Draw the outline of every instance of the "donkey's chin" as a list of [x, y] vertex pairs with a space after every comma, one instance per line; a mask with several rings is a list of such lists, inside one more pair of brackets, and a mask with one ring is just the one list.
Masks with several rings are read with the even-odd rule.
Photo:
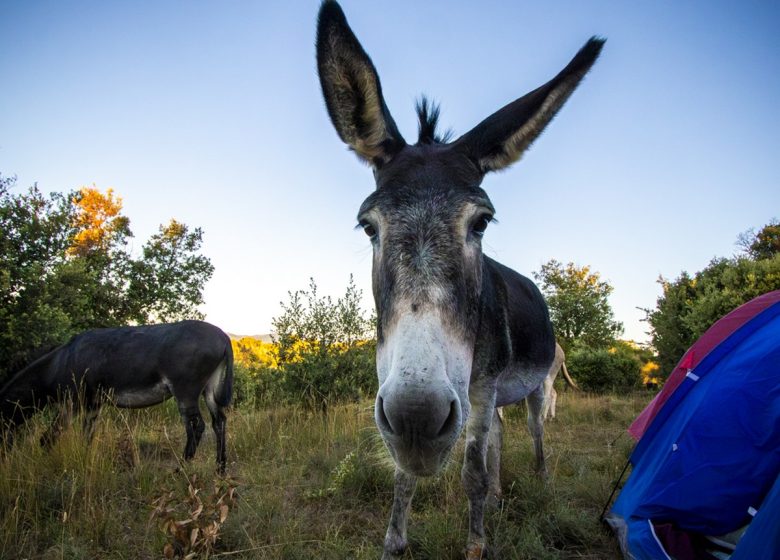
[[424, 477], [436, 475], [446, 465], [451, 452], [458, 438], [457, 436], [443, 440], [417, 442], [413, 445], [405, 444], [400, 438], [382, 433], [385, 442], [397, 466], [403, 471], [411, 475]]

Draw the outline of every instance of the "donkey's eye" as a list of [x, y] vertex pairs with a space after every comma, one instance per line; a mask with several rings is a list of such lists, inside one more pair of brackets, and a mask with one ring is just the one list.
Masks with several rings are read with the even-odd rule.
[[480, 237], [483, 235], [489, 224], [492, 219], [492, 216], [486, 214], [481, 216], [476, 220], [472, 226], [472, 230], [474, 234]]
[[377, 234], [376, 229], [369, 223], [365, 222], [359, 225], [363, 226], [362, 227], [366, 235], [373, 240], [376, 236]]

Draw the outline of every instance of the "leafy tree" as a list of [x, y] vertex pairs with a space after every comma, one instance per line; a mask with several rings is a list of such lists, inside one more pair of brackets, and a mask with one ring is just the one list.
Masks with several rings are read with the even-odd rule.
[[72, 224], [76, 230], [67, 249], [69, 255], [85, 257], [110, 253], [125, 245], [127, 237], [132, 237], [129, 227], [129, 219], [121, 214], [122, 206], [122, 199], [114, 196], [113, 189], [108, 189], [106, 193], [101, 193], [96, 187], [82, 187], [73, 197], [73, 205]]
[[[34, 355], [36, 349], [60, 344], [73, 334], [90, 328], [157, 321], [199, 316], [196, 306], [202, 302], [202, 288], [214, 270], [207, 258], [197, 254], [203, 236], [199, 228], [191, 233], [185, 225], [173, 221], [145, 245], [143, 255], [134, 259], [126, 243], [131, 235], [128, 218], [121, 214], [121, 199], [110, 190], [105, 194], [92, 187], [66, 194], [54, 193], [46, 198], [35, 185], [24, 192], [15, 192], [16, 179], [0, 177], [0, 381]], [[145, 282], [143, 291], [137, 287]]]
[[738, 236], [737, 245], [742, 248], [746, 256], [755, 260], [769, 259], [780, 253], [780, 221], [773, 219], [766, 225], [757, 232], [752, 228]]
[[104, 194], [94, 187], [84, 187], [70, 194], [71, 204], [71, 223], [73, 231], [66, 253], [73, 272], [78, 272], [82, 277], [80, 300], [86, 303], [79, 313], [72, 313], [77, 330], [82, 330], [98, 326], [118, 326], [126, 323], [132, 318], [130, 311], [132, 300], [128, 298], [127, 290], [132, 273], [132, 258], [127, 247], [128, 239], [133, 236], [130, 227], [130, 220], [122, 214], [122, 200], [110, 189]]
[[[653, 345], [659, 354], [660, 372], [664, 376], [670, 373], [689, 346], [720, 318], [738, 306], [760, 295], [780, 288], [780, 253], [771, 251], [771, 233], [777, 226], [775, 221], [761, 229], [746, 246], [746, 254], [732, 258], [715, 258], [703, 270], [692, 275], [684, 272], [674, 281], [659, 278], [663, 293], [657, 300], [655, 310], [645, 310], [651, 329]], [[745, 240], [745, 233], [739, 239]]]
[[196, 228], [192, 231], [184, 224], [172, 219], [167, 225], [160, 227], [158, 232], [144, 245], [142, 258], [132, 262], [132, 274], [128, 290], [129, 300], [133, 307], [129, 313], [131, 318], [139, 322], [145, 322], [151, 320], [158, 322], [170, 322], [188, 318], [202, 318], [202, 314], [196, 308], [203, 303], [202, 293], [206, 282], [213, 274], [214, 268], [209, 259], [199, 253], [202, 242], [202, 229]]
[[[74, 327], [63, 300], [67, 295], [62, 291], [70, 286], [72, 276], [70, 268], [64, 269], [66, 263], [65, 252], [70, 242], [72, 231], [69, 200], [63, 195], [54, 195], [48, 200], [35, 185], [20, 194], [10, 194], [16, 183], [14, 178], [0, 178], [0, 381], [8, 370], [19, 367], [33, 349], [52, 345], [68, 336]], [[73, 307], [80, 306], [74, 297]]]
[[318, 407], [326, 411], [328, 403], [335, 400], [356, 399], [376, 390], [374, 324], [373, 318], [367, 318], [360, 306], [361, 291], [356, 288], [351, 276], [345, 295], [334, 302], [329, 296], [318, 296], [316, 282], [311, 278], [309, 289], [289, 292], [289, 303], [281, 302], [282, 314], [272, 320], [278, 352], [278, 362], [281, 370], [283, 390], [290, 400], [303, 403], [312, 408]]
[[622, 324], [615, 319], [607, 298], [614, 290], [609, 283], [600, 279], [599, 273], [591, 271], [589, 266], [579, 267], [570, 262], [566, 266], [554, 259], [542, 265], [540, 271], [533, 273], [547, 301], [558, 342], [567, 350], [578, 344], [594, 347], [605, 347], [612, 343], [622, 332]]

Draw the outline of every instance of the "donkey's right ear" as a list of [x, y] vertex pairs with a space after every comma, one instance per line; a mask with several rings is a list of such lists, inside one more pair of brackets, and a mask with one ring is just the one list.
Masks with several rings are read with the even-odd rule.
[[316, 47], [319, 78], [330, 117], [341, 139], [356, 152], [358, 156], [377, 168], [390, 161], [406, 144], [389, 112], [383, 99], [380, 82], [375, 67], [350, 28], [341, 7], [335, 1], [325, 0], [319, 11]]

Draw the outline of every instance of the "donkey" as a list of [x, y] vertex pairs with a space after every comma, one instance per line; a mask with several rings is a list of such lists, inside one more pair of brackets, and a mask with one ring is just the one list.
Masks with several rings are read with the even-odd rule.
[[[556, 342], [554, 359], [542, 383], [541, 387], [543, 404], [540, 408], [535, 402], [538, 397], [536, 392], [530, 393], [525, 400], [527, 411], [527, 418], [528, 428], [533, 440], [536, 460], [536, 470], [542, 477], [546, 475], [545, 459], [542, 443], [544, 421], [555, 419], [556, 415], [557, 392], [554, 387], [554, 383], [559, 371], [563, 371], [566, 383], [575, 390], [579, 388], [570, 376], [565, 364], [565, 354], [560, 345]], [[488, 499], [499, 500], [502, 494], [500, 486], [500, 452], [503, 442], [503, 407], [496, 407], [497, 416], [493, 422], [498, 422], [497, 426], [491, 425], [488, 442], [488, 454], [487, 463], [489, 484]]]
[[565, 353], [559, 344], [556, 343], [555, 350], [555, 357], [548, 374], [543, 383], [545, 401], [542, 412], [542, 416], [544, 420], [551, 420], [556, 418], [557, 392], [553, 386], [559, 372], [563, 373], [566, 383], [573, 389], [578, 390], [579, 388], [569, 374], [565, 362]]
[[85, 431], [90, 438], [100, 406], [106, 401], [125, 408], [141, 408], [159, 404], [173, 395], [176, 401], [188, 435], [183, 458], [191, 460], [206, 427], [198, 406], [199, 398], [203, 394], [212, 419], [212, 425], [216, 438], [218, 470], [224, 474], [226, 465], [226, 416], [224, 410], [230, 404], [232, 396], [233, 354], [229, 337], [217, 327], [202, 321], [183, 321], [178, 323], [90, 330], [75, 336], [68, 342], [36, 360], [16, 374], [0, 391], [0, 421], [12, 430], [24, 423], [33, 413], [51, 403], [61, 404], [58, 416], [41, 442], [50, 445], [71, 416], [74, 407], [83, 407]]
[[[490, 484], [488, 462], [501, 451], [487, 451], [491, 433], [501, 429], [495, 408], [527, 398], [530, 414], [540, 418], [544, 400], [542, 383], [554, 359], [555, 341], [545, 301], [533, 282], [481, 253], [481, 240], [496, 211], [480, 183], [487, 172], [501, 170], [516, 161], [548, 124], [594, 63], [605, 41], [593, 37], [561, 72], [545, 85], [512, 102], [451, 143], [436, 133], [439, 110], [424, 99], [418, 104], [419, 136], [416, 145], [406, 144], [386, 106], [375, 67], [350, 28], [338, 3], [325, 0], [319, 11], [316, 47], [318, 71], [327, 111], [340, 138], [373, 169], [376, 189], [359, 208], [358, 221], [373, 245], [372, 289], [377, 311], [377, 372], [380, 387], [375, 402], [375, 423], [396, 464], [394, 500], [383, 549], [386, 559], [403, 553], [407, 546], [407, 522], [417, 477], [433, 475], [441, 469], [465, 425], [466, 439], [462, 479], [469, 502], [468, 558], [480, 558], [486, 550], [483, 511]], [[533, 432], [536, 450], [541, 450], [542, 427]]]

